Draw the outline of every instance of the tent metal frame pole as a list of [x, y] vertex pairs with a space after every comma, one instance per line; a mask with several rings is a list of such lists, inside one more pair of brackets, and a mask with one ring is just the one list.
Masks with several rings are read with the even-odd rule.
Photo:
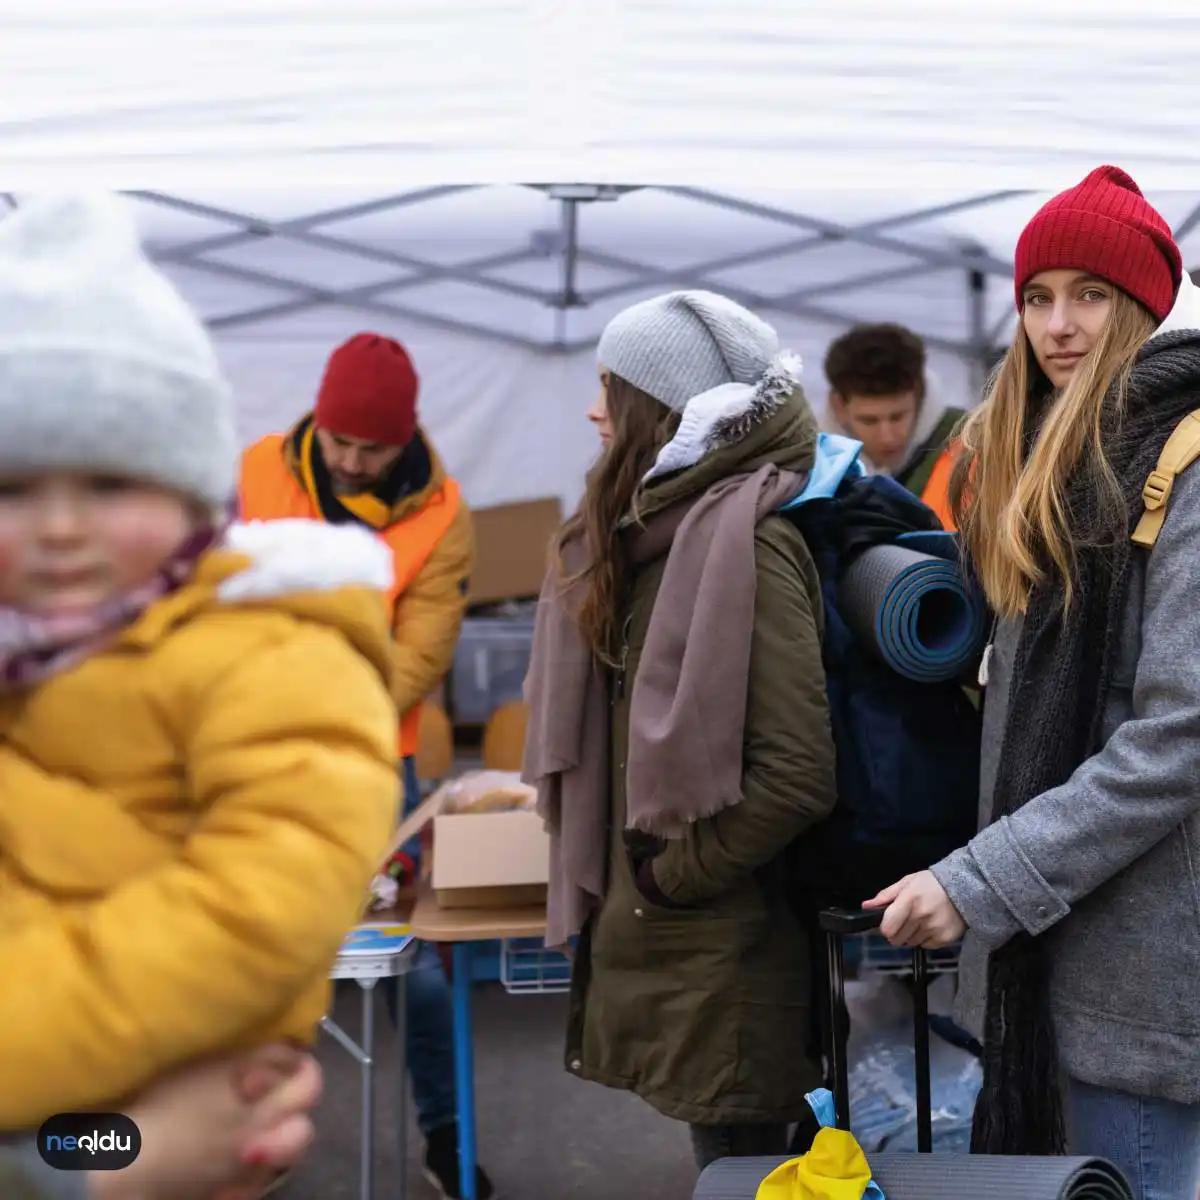
[[835, 222], [724, 195], [697, 188], [671, 186], [660, 189], [664, 192], [744, 214], [812, 230], [828, 241], [852, 241], [880, 251], [921, 259], [940, 267], [970, 267], [1011, 279], [1012, 265], [985, 253], [976, 257], [962, 251], [945, 250], [916, 245], [878, 232], [867, 231]]
[[555, 328], [553, 344], [555, 349], [560, 349], [567, 341], [569, 310], [583, 306], [584, 302], [576, 288], [576, 282], [579, 259], [579, 199], [565, 198], [560, 201], [561, 209], [561, 290], [555, 302]]
[[986, 326], [986, 311], [988, 274], [979, 270], [969, 270], [966, 274], [968, 297], [969, 342], [971, 351], [969, 358], [970, 384], [974, 396], [981, 397], [986, 384], [991, 345]]
[[[393, 294], [436, 280], [432, 274], [418, 272], [348, 289], [318, 289], [311, 285], [263, 272], [264, 278], [275, 278], [274, 287], [310, 289], [313, 294], [308, 297], [240, 311], [212, 319], [209, 323], [211, 328], [228, 329], [264, 320], [294, 315], [328, 305], [361, 303], [388, 294]], [[513, 250], [461, 264], [462, 268], [480, 271], [524, 263], [535, 257], [529, 250]], [[191, 258], [184, 266], [189, 269], [201, 267], [207, 260]]]
[[887, 270], [866, 272], [801, 288], [779, 297], [779, 301], [785, 303], [802, 303], [817, 297], [861, 289], [886, 283], [901, 282], [938, 273], [940, 269], [923, 263], [919, 263]]
[[[337, 305], [402, 320], [417, 321], [455, 332], [466, 333], [526, 349], [541, 351], [547, 348], [542, 343], [505, 331], [423, 311], [418, 311], [378, 300], [348, 300], [349, 293], [318, 289], [312, 286], [248, 268], [198, 259], [188, 263], [188, 269], [267, 287], [290, 288], [321, 304]], [[210, 328], [220, 328], [221, 317], [207, 322]]]
[[[581, 250], [581, 257], [598, 265], [631, 273], [640, 270], [645, 272], [641, 287], [651, 284], [685, 285], [719, 292], [753, 310], [770, 310], [838, 326], [849, 326], [855, 322], [853, 316], [804, 302], [759, 294], [744, 288], [731, 287], [725, 283], [696, 276], [685, 268], [677, 273], [646, 269], [643, 264], [616, 256]], [[962, 357], [969, 353], [969, 347], [964, 343], [920, 332], [922, 339], [929, 346]], [[582, 349], [594, 343], [594, 338], [570, 343], [569, 350]]]
[[249, 214], [239, 214], [164, 193], [151, 191], [132, 191], [127, 194], [142, 200], [202, 218], [239, 224], [243, 227], [234, 233], [214, 235], [175, 245], [170, 251], [180, 261], [197, 255], [234, 248], [266, 237], [279, 236], [289, 231], [305, 232], [319, 226], [360, 218], [417, 204], [429, 202], [480, 189], [471, 185], [448, 185], [388, 196], [347, 206], [320, 211], [284, 221], [270, 222]]
[[[268, 237], [275, 237], [377, 263], [400, 267], [423, 276], [423, 281], [444, 281], [468, 283], [507, 295], [546, 304], [553, 302], [553, 293], [529, 286], [484, 275], [460, 266], [441, 264], [352, 240], [314, 232], [316, 226], [325, 223], [329, 214], [319, 213], [291, 222], [269, 222], [230, 210], [183, 200], [160, 193], [132, 193], [140, 198], [191, 214], [243, 226], [238, 241]], [[153, 258], [160, 263], [190, 266], [203, 261], [202, 252], [231, 247], [230, 236], [224, 240], [206, 239], [204, 244], [193, 243], [191, 249], [175, 247], [156, 251]], [[360, 214], [367, 206], [356, 206]], [[346, 210], [330, 210], [335, 214]]]
[[1173, 232], [1176, 241], [1180, 242], [1192, 232], [1200, 223], [1200, 205], [1197, 205], [1178, 225]]
[[[678, 282], [686, 277], [707, 277], [717, 272], [742, 268], [764, 261], [791, 256], [828, 246], [834, 241], [859, 241], [864, 236], [1000, 202], [1022, 193], [1012, 192], [995, 192], [903, 213], [845, 228], [847, 236], [836, 239], [826, 234], [815, 234], [774, 244], [761, 249], [729, 255], [660, 273], [664, 282]], [[645, 287], [645, 279], [614, 284], [588, 294], [588, 303], [597, 303]], [[861, 286], [883, 281], [877, 274], [855, 277], [862, 280]], [[922, 259], [923, 271], [943, 269]], [[914, 269], [913, 275], [923, 272]]]
[[[230, 232], [181, 242], [151, 252], [159, 262], [294, 293], [294, 297], [214, 317], [208, 323], [216, 330], [230, 330], [327, 306], [340, 306], [398, 319], [419, 321], [543, 352], [569, 352], [594, 344], [594, 337], [572, 340], [568, 336], [570, 308], [591, 306], [659, 284], [713, 288], [754, 307], [839, 326], [853, 324], [854, 316], [813, 303], [814, 299], [953, 269], [1011, 278], [1011, 266], [979, 250], [924, 246], [891, 235], [892, 230], [1028, 194], [1010, 190], [982, 194], [851, 225], [696, 188], [616, 186], [599, 190], [585, 185], [526, 184], [560, 202], [560, 288], [545, 289], [498, 277], [493, 272], [545, 257], [537, 247], [521, 247], [462, 263], [442, 264], [358, 240], [319, 231], [321, 227], [448, 198], [484, 185], [431, 187], [276, 221], [151, 190], [128, 193], [137, 199], [236, 227]], [[644, 189], [806, 230], [805, 234], [769, 246], [668, 270], [644, 262], [587, 248], [579, 239], [579, 205], [591, 199], [611, 200]], [[778, 297], [712, 280], [711, 275], [839, 243], [852, 243], [909, 259], [907, 264], [803, 286]], [[275, 237], [330, 252], [400, 268], [395, 276], [352, 288], [327, 288], [267, 271], [244, 268], [206, 256]], [[401, 306], [391, 300], [393, 294], [437, 282], [461, 283], [556, 310], [553, 339], [527, 338], [499, 328], [444, 316], [420, 306]], [[974, 361], [983, 343], [973, 325], [965, 342], [919, 332], [929, 346]], [[628, 276], [626, 280], [581, 293], [577, 274], [582, 263], [605, 267]], [[1183, 223], [1200, 224], [1200, 208]]]

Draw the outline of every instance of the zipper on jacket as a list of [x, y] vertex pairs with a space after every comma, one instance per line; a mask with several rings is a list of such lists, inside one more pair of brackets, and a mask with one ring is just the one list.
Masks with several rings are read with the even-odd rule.
[[632, 613], [625, 620], [622, 628], [621, 639], [621, 649], [618, 662], [616, 681], [616, 699], [621, 700], [625, 698], [627, 669], [629, 652], [629, 636], [632, 620]]

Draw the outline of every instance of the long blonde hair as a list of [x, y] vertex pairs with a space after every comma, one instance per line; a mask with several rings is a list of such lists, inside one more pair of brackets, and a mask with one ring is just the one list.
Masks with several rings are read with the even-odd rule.
[[1056, 395], [1035, 359], [1022, 322], [1018, 322], [1015, 339], [994, 374], [984, 403], [967, 419], [961, 431], [962, 447], [950, 483], [950, 503], [962, 541], [993, 611], [1005, 618], [1025, 612], [1031, 588], [1046, 581], [1048, 570], [1063, 580], [1066, 606], [1071, 604], [1080, 530], [1072, 527], [1067, 494], [1068, 484], [1081, 470], [1089, 473], [1100, 515], [1094, 529], [1114, 531], [1124, 528], [1126, 502], [1105, 453], [1103, 434], [1113, 417], [1122, 414], [1135, 355], [1157, 326], [1154, 317], [1129, 295], [1115, 289], [1109, 316], [1091, 351], [1081, 360], [1067, 386]]

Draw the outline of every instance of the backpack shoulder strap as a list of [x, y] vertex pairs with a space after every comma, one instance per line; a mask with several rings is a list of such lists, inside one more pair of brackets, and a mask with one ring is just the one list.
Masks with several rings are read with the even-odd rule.
[[1149, 549], [1154, 546], [1166, 517], [1168, 501], [1176, 478], [1200, 456], [1200, 410], [1195, 410], [1186, 416], [1173, 431], [1161, 451], [1156, 468], [1149, 475], [1143, 490], [1144, 511], [1132, 536], [1133, 543]]

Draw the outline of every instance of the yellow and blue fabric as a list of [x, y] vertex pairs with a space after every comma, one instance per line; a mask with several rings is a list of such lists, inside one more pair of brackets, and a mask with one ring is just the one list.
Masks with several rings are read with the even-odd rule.
[[783, 1162], [760, 1183], [754, 1200], [885, 1200], [884, 1193], [871, 1177], [870, 1167], [860, 1146], [851, 1132], [836, 1128], [834, 1101], [829, 1089], [818, 1089], [806, 1097], [821, 1127], [806, 1155]]

